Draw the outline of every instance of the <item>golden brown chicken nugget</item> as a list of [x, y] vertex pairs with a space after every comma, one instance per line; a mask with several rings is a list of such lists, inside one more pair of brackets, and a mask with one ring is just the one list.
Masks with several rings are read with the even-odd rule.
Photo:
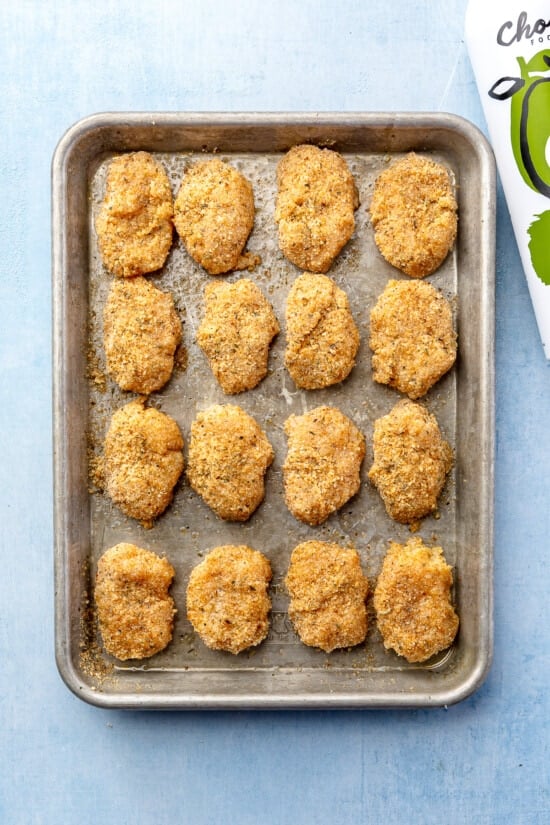
[[207, 284], [205, 291], [205, 313], [197, 333], [197, 342], [207, 357], [215, 377], [226, 394], [236, 394], [254, 387], [267, 375], [269, 348], [272, 340], [279, 331], [279, 326], [271, 305], [257, 286], [249, 279], [242, 279], [233, 283], [216, 281]]
[[221, 650], [236, 654], [263, 641], [269, 631], [269, 614], [271, 603], [267, 590], [272, 575], [269, 561], [263, 554], [244, 545], [238, 546], [227, 545], [218, 547], [209, 552], [205, 559], [191, 572], [187, 590], [187, 617], [206, 646], [215, 650]]
[[164, 264], [172, 243], [173, 227], [173, 198], [168, 178], [162, 166], [148, 152], [137, 152], [118, 156], [111, 161], [107, 175], [105, 196], [95, 222], [99, 246], [104, 264], [115, 275], [125, 277], [140, 275], [160, 269]]
[[456, 636], [459, 620], [451, 603], [450, 593], [453, 580], [451, 568], [446, 562], [441, 547], [427, 547], [419, 537], [413, 537], [404, 545], [392, 542], [383, 563], [374, 594], [374, 605], [377, 617], [377, 622], [385, 647], [394, 650], [410, 662], [422, 662], [450, 646]]
[[360, 467], [365, 454], [365, 438], [352, 421], [339, 410], [328, 406], [320, 406], [300, 416], [291, 415], [285, 423], [285, 432], [288, 437], [288, 451], [283, 467], [285, 498], [287, 506], [296, 518], [312, 526], [321, 524], [334, 512], [340, 508], [360, 489]]
[[353, 319], [347, 295], [327, 276], [320, 274], [304, 273], [294, 281], [288, 296], [286, 310], [287, 347], [285, 354], [285, 364], [296, 385], [305, 389], [317, 389], [327, 387], [344, 380], [353, 368], [360, 341], [358, 329]]
[[183, 450], [184, 442], [176, 422], [169, 416], [153, 408], [145, 408], [143, 397], [129, 403], [114, 413], [105, 439], [104, 456], [105, 488], [115, 504], [127, 515], [137, 520], [146, 528], [152, 527], [154, 520], [165, 510], [172, 500], [174, 487], [180, 476], [184, 466]]
[[376, 420], [374, 427], [373, 444], [374, 462], [368, 476], [378, 489], [390, 517], [401, 523], [411, 523], [435, 510], [437, 506], [437, 501], [453, 463], [453, 452], [448, 442], [443, 439], [436, 418], [422, 405], [404, 398], [386, 415]]
[[171, 294], [160, 291], [144, 278], [139, 277], [113, 281], [104, 310], [104, 342], [107, 370], [122, 389], [146, 395], [163, 387], [172, 374], [175, 351], [181, 340], [181, 325]]
[[196, 163], [186, 170], [176, 199], [174, 220], [177, 231], [191, 257], [211, 275], [222, 274], [235, 270], [253, 268], [259, 261], [257, 256], [242, 253], [253, 226], [255, 210], [253, 190], [249, 181], [231, 165], [216, 158]]
[[351, 647], [360, 643], [365, 639], [367, 628], [366, 600], [368, 591], [368, 582], [362, 572], [359, 556], [356, 550], [331, 543], [312, 540], [298, 545], [292, 553], [285, 583], [290, 595], [289, 616], [302, 642], [309, 646], [320, 648], [328, 653], [337, 648]]
[[173, 567], [168, 561], [152, 552], [127, 543], [120, 543], [106, 551], [99, 559], [95, 587], [95, 597], [99, 626], [105, 648], [110, 654], [121, 660], [147, 658], [164, 649], [172, 639], [175, 610], [174, 602], [168, 591], [175, 574]]
[[275, 219], [278, 224], [280, 248], [289, 260], [302, 269], [313, 272], [327, 272], [335, 258], [352, 236], [355, 228], [354, 210], [359, 206], [358, 194], [353, 177], [343, 157], [335, 151], [308, 145], [300, 145], [292, 148], [279, 163], [277, 171], [278, 191], [275, 214]]
[[253, 418], [236, 405], [215, 405], [198, 414], [192, 425], [189, 447], [187, 477], [191, 486], [214, 512], [224, 520], [241, 522], [247, 520], [263, 500], [265, 492], [264, 476], [274, 457], [274, 452], [265, 434]]
[[457, 350], [456, 337], [450, 304], [437, 289], [427, 282], [416, 281], [390, 280], [370, 313], [370, 335], [369, 344], [373, 352], [372, 360], [373, 380], [391, 386], [413, 399], [423, 396], [454, 364]]
[[449, 172], [443, 165], [425, 157], [411, 153], [390, 166], [380, 174], [376, 180], [370, 210], [376, 244], [383, 257], [393, 266], [412, 277], [421, 278], [434, 272], [445, 259], [455, 240], [457, 229], [457, 205]]

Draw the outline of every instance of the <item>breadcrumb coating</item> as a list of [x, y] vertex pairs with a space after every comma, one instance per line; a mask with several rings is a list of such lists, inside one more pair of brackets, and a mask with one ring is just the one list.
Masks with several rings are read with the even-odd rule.
[[120, 660], [147, 658], [164, 649], [172, 639], [174, 619], [176, 612], [174, 602], [168, 591], [175, 574], [174, 569], [167, 559], [158, 556], [152, 552], [127, 543], [120, 543], [106, 551], [99, 559], [95, 587], [95, 597], [99, 627], [106, 651]]
[[107, 370], [122, 389], [146, 395], [163, 387], [172, 375], [175, 351], [181, 340], [181, 323], [175, 309], [172, 296], [159, 290], [143, 277], [113, 281], [104, 310], [104, 342]]
[[360, 467], [365, 454], [365, 438], [352, 421], [339, 410], [328, 406], [320, 406], [300, 416], [291, 415], [285, 423], [285, 432], [288, 438], [288, 451], [283, 467], [285, 499], [288, 508], [296, 518], [312, 526], [321, 524], [334, 512], [340, 508], [360, 489]]
[[437, 289], [427, 282], [417, 281], [390, 280], [370, 314], [370, 333], [369, 344], [373, 352], [372, 361], [373, 379], [379, 383], [386, 384], [414, 399], [422, 397], [453, 365], [456, 359], [457, 345], [450, 304]]
[[187, 590], [187, 617], [204, 643], [210, 648], [237, 654], [246, 649], [259, 644], [265, 639], [269, 629], [269, 615], [271, 603], [267, 590], [272, 575], [269, 561], [262, 553], [244, 545], [237, 546], [227, 545], [218, 547], [209, 552], [205, 559], [191, 572]]
[[279, 163], [277, 171], [278, 191], [275, 214], [275, 219], [278, 224], [280, 248], [287, 258], [301, 269], [318, 273], [326, 273], [336, 257], [352, 236], [355, 228], [354, 212], [360, 202], [353, 177], [343, 157], [335, 151], [310, 145], [300, 145], [292, 148]]
[[328, 276], [305, 272], [296, 279], [289, 292], [286, 308], [286, 323], [287, 345], [285, 355], [285, 364], [296, 385], [305, 389], [318, 389], [333, 385], [344, 380], [353, 368], [360, 341], [358, 329], [353, 319], [347, 295]]
[[208, 283], [205, 289], [205, 313], [197, 333], [197, 342], [207, 357], [214, 375], [225, 394], [235, 394], [254, 388], [267, 375], [269, 349], [272, 339], [279, 333], [279, 325], [270, 303], [256, 285], [248, 279], [241, 279], [233, 283], [216, 281]]
[[366, 600], [368, 591], [368, 582], [362, 572], [359, 556], [356, 550], [342, 547], [337, 544], [312, 540], [298, 545], [292, 553], [285, 583], [290, 595], [289, 616], [302, 642], [308, 646], [317, 647], [328, 653], [337, 648], [352, 647], [364, 641], [367, 630]]
[[159, 270], [164, 264], [172, 244], [173, 228], [173, 198], [167, 175], [162, 166], [149, 153], [141, 151], [118, 156], [111, 161], [107, 175], [105, 196], [95, 222], [100, 252], [105, 266], [115, 275], [121, 277], [131, 277]]
[[446, 562], [441, 547], [427, 547], [419, 537], [413, 537], [404, 545], [392, 542], [383, 563], [374, 594], [374, 603], [378, 626], [386, 648], [391, 649], [411, 662], [423, 662], [451, 645], [458, 631], [459, 619], [451, 603], [450, 594], [453, 581], [451, 568]]
[[177, 231], [191, 257], [211, 275], [222, 274], [235, 270], [252, 269], [260, 260], [257, 256], [242, 253], [254, 223], [255, 208], [253, 190], [249, 181], [237, 170], [229, 164], [216, 158], [195, 163], [185, 171], [176, 200], [174, 220]]
[[137, 520], [146, 528], [152, 527], [154, 521], [169, 505], [173, 496], [173, 490], [180, 476], [184, 466], [183, 450], [184, 442], [177, 424], [170, 416], [153, 408], [144, 408], [145, 399], [141, 398], [129, 403], [114, 413], [106, 436], [104, 450], [104, 469], [106, 490], [115, 504], [127, 515]]
[[411, 277], [421, 278], [434, 272], [445, 259], [455, 240], [457, 229], [457, 205], [449, 172], [443, 165], [425, 157], [412, 153], [395, 162], [380, 174], [376, 180], [370, 210], [376, 244], [383, 257], [392, 265]]
[[264, 476], [274, 457], [274, 452], [265, 434], [255, 420], [238, 406], [229, 405], [215, 405], [198, 414], [192, 425], [189, 447], [187, 477], [191, 486], [217, 515], [224, 520], [241, 522], [247, 520], [262, 502], [265, 493]]
[[373, 440], [374, 461], [368, 476], [378, 489], [390, 517], [401, 523], [411, 523], [423, 517], [436, 509], [438, 499], [453, 463], [453, 452], [448, 442], [443, 439], [436, 418], [422, 405], [404, 398], [386, 415], [375, 421]]

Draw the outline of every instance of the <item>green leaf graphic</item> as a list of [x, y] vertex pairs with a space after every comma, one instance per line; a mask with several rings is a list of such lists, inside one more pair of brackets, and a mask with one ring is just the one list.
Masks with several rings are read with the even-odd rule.
[[529, 226], [528, 233], [530, 237], [529, 246], [530, 254], [533, 267], [537, 275], [544, 284], [550, 285], [550, 209], [538, 215], [531, 225]]

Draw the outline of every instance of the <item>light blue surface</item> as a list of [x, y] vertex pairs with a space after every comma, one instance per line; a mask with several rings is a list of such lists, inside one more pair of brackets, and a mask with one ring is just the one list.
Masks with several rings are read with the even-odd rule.
[[499, 194], [497, 242], [497, 420], [495, 588], [495, 658], [487, 683], [472, 698], [447, 710], [385, 712], [166, 714], [110, 712], [89, 707], [71, 695], [56, 673], [53, 650], [50, 309], [50, 159], [59, 137], [76, 119], [104, 110], [444, 110], [462, 115], [485, 127], [463, 39], [464, 1], [362, 0], [358, 2], [229, 0], [88, 2], [4, 2], [0, 25], [1, 360], [2, 548], [0, 582], [0, 825], [118, 823], [202, 823], [353, 825], [364, 822], [527, 825], [549, 822], [549, 647], [547, 555], [550, 531], [548, 497], [550, 382], [505, 204]]

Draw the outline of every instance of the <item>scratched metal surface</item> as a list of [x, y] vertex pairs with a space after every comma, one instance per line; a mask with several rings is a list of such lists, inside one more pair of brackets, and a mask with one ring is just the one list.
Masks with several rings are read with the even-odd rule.
[[[378, 706], [444, 704], [464, 698], [481, 682], [491, 659], [492, 471], [492, 383], [493, 171], [484, 141], [467, 123], [448, 116], [397, 115], [192, 117], [111, 115], [80, 124], [58, 149], [57, 166], [56, 262], [59, 366], [63, 377], [56, 400], [57, 482], [59, 493], [75, 484], [79, 494], [59, 497], [57, 520], [57, 574], [59, 583], [56, 613], [58, 662], [68, 685], [86, 700], [107, 706], [138, 707]], [[275, 450], [275, 461], [268, 472], [265, 501], [246, 524], [228, 524], [217, 518], [183, 480], [177, 487], [173, 504], [148, 532], [122, 514], [103, 493], [88, 493], [85, 443], [89, 438], [98, 451], [112, 412], [132, 398], [107, 378], [106, 391], [86, 379], [86, 357], [104, 371], [101, 314], [111, 280], [99, 257], [93, 223], [103, 193], [106, 166], [113, 153], [140, 148], [152, 150], [167, 169], [175, 195], [185, 166], [197, 157], [216, 156], [235, 164], [253, 183], [257, 213], [248, 249], [261, 255], [261, 263], [254, 273], [234, 273], [227, 278], [251, 277], [271, 300], [282, 329], [271, 350], [269, 375], [255, 390], [236, 396], [223, 395], [194, 339], [202, 311], [206, 273], [190, 259], [176, 236], [166, 266], [150, 280], [173, 294], [183, 323], [187, 362], [149, 402], [176, 418], [186, 441], [196, 412], [214, 403], [238, 403], [263, 426]], [[456, 451], [456, 462], [443, 493], [438, 515], [424, 519], [418, 533], [428, 544], [440, 543], [455, 571], [455, 597], [461, 621], [459, 638], [450, 650], [424, 665], [411, 665], [384, 649], [372, 615], [365, 644], [327, 655], [300, 644], [289, 621], [283, 581], [292, 547], [310, 537], [354, 545], [360, 554], [364, 570], [373, 586], [389, 540], [407, 541], [409, 528], [391, 521], [366, 475], [372, 462], [372, 424], [399, 400], [399, 393], [371, 381], [367, 315], [390, 277], [402, 277], [377, 253], [367, 212], [375, 177], [397, 155], [412, 148], [447, 163], [456, 181], [460, 220], [458, 242], [440, 269], [428, 279], [452, 301], [459, 332], [459, 358], [456, 366], [423, 399]], [[276, 165], [285, 149], [304, 140], [334, 146], [345, 155], [360, 190], [355, 234], [328, 273], [348, 294], [362, 341], [355, 368], [345, 383], [322, 391], [298, 391], [283, 366], [285, 299], [298, 270], [279, 252], [273, 218]], [[92, 615], [85, 609], [98, 558], [105, 549], [126, 540], [168, 556], [177, 571], [172, 591], [178, 610], [173, 641], [166, 650], [144, 663], [119, 663], [102, 653], [112, 673], [98, 681], [81, 667], [82, 644], [101, 646]], [[288, 416], [324, 404], [335, 405], [352, 418], [368, 439], [360, 493], [323, 525], [314, 529], [295, 520], [284, 505], [281, 468], [287, 448], [282, 426]], [[195, 634], [185, 616], [185, 589], [190, 571], [213, 546], [243, 542], [267, 554], [273, 567], [271, 631], [262, 645], [237, 657], [207, 649]]]

